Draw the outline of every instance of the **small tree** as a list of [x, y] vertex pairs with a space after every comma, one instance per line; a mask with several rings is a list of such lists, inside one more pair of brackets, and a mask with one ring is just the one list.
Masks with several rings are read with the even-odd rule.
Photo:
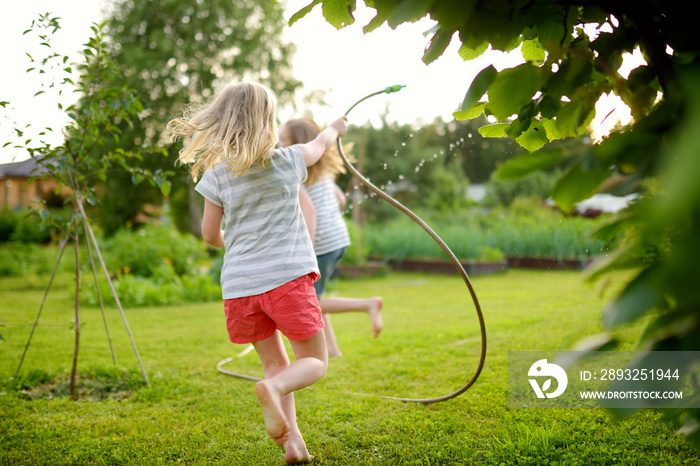
[[[51, 77], [34, 96], [57, 89], [59, 99], [58, 106], [69, 117], [70, 122], [63, 130], [63, 143], [55, 147], [42, 140], [27, 139], [15, 147], [25, 147], [44, 169], [44, 173], [34, 177], [52, 177], [62, 188], [71, 191], [65, 202], [72, 204], [73, 213], [69, 221], [63, 221], [44, 209], [30, 209], [42, 218], [43, 226], [57, 229], [61, 233], [60, 252], [17, 370], [18, 375], [22, 365], [57, 269], [67, 244], [72, 240], [75, 248], [75, 343], [70, 384], [71, 397], [76, 398], [75, 387], [81, 328], [79, 300], [80, 278], [79, 238], [85, 236], [93, 277], [99, 293], [94, 251], [109, 284], [129, 335], [147, 386], [148, 380], [118, 298], [113, 287], [85, 209], [85, 202], [95, 206], [100, 183], [106, 181], [112, 170], [120, 168], [130, 173], [135, 185], [144, 180], [158, 187], [165, 196], [171, 187], [166, 172], [159, 170], [152, 172], [139, 167], [141, 156], [138, 150], [126, 150], [119, 147], [107, 153], [101, 149], [108, 142], [119, 141], [121, 123], [130, 124], [139, 117], [142, 105], [127, 86], [110, 85], [119, 73], [114, 63], [109, 60], [109, 44], [105, 39], [104, 30], [106, 23], [94, 24], [91, 28], [93, 34], [82, 50], [83, 61], [75, 64], [69, 63], [69, 57], [55, 52], [51, 44], [52, 37], [60, 28], [59, 20], [48, 13], [39, 17], [24, 34], [35, 33], [49, 52], [40, 60], [28, 55], [33, 65], [26, 72], [37, 72]], [[77, 102], [66, 105], [60, 101], [66, 86], [73, 87], [78, 97]], [[38, 135], [43, 136], [54, 130], [47, 128]], [[17, 129], [17, 134], [21, 136], [25, 131]], [[105, 328], [110, 339], [105, 318]]]

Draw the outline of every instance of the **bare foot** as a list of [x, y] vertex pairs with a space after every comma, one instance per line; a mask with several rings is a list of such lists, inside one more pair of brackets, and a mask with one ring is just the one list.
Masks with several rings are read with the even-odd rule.
[[314, 456], [310, 455], [302, 438], [291, 438], [285, 445], [285, 461], [289, 464], [294, 464], [310, 462], [314, 459]]
[[375, 339], [377, 338], [383, 329], [383, 322], [380, 313], [381, 309], [383, 305], [383, 300], [379, 297], [375, 297], [377, 298], [373, 298], [373, 303], [369, 309], [369, 315], [371, 319]]
[[278, 445], [284, 445], [290, 434], [290, 427], [281, 405], [281, 397], [276, 393], [267, 385], [265, 380], [256, 383], [255, 391], [262, 408], [265, 423], [268, 434], [273, 438]]

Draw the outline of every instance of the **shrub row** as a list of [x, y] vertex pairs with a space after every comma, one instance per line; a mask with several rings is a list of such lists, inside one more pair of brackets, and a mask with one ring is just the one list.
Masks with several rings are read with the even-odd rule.
[[47, 243], [51, 241], [51, 233], [49, 229], [41, 228], [41, 222], [38, 216], [28, 214], [26, 210], [12, 210], [8, 208], [4, 208], [0, 213], [0, 243], [11, 242], [34, 243]]
[[[495, 209], [487, 213], [476, 211], [455, 215], [449, 218], [431, 219], [427, 222], [461, 260], [496, 260], [499, 256], [565, 259], [578, 259], [596, 256], [606, 247], [603, 241], [590, 235], [591, 231], [604, 220], [600, 219], [593, 220], [577, 217], [567, 217], [556, 211], [540, 207], [528, 209]], [[441, 259], [446, 255], [426, 232], [408, 218], [401, 218], [381, 225], [367, 225], [364, 234], [371, 255], [394, 259]]]
[[40, 275], [47, 275], [51, 273], [56, 263], [58, 253], [58, 249], [39, 245], [34, 243], [14, 242], [8, 242], [0, 245], [0, 277], [16, 277]]
[[[217, 281], [210, 275], [204, 272], [178, 276], [172, 264], [161, 261], [157, 271], [149, 277], [144, 277], [121, 271], [113, 281], [113, 285], [121, 304], [126, 307], [155, 306], [185, 303], [215, 301], [221, 299], [221, 289]], [[82, 290], [82, 301], [87, 304], [95, 306], [99, 305], [99, 297], [93, 283]], [[115, 302], [110, 289], [105, 280], [100, 280], [100, 292], [105, 305], [114, 306]]]

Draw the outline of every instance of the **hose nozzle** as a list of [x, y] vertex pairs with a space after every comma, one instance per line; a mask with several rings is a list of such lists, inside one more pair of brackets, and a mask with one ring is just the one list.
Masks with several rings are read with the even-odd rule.
[[407, 87], [404, 85], [400, 85], [396, 84], [396, 85], [386, 87], [384, 92], [388, 94], [400, 91], [402, 88]]

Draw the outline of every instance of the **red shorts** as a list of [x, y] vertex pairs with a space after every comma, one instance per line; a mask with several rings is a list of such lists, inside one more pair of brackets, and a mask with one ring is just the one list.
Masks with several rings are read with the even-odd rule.
[[224, 306], [229, 337], [231, 342], [240, 344], [260, 341], [270, 337], [278, 328], [288, 339], [296, 341], [303, 340], [311, 337], [324, 328], [324, 322], [313, 284], [318, 277], [317, 273], [310, 273], [262, 294], [251, 296], [224, 300]]

